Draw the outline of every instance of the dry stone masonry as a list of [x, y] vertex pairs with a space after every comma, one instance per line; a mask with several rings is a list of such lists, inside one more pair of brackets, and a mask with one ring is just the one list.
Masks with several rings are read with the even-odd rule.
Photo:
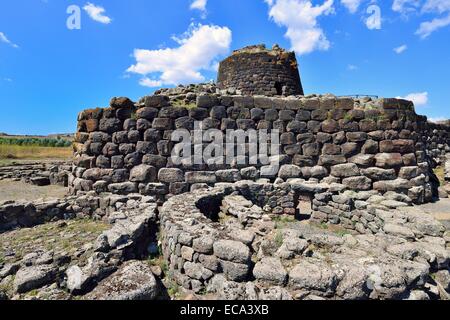
[[[181, 293], [189, 297], [236, 300], [407, 299], [411, 300], [450, 299], [450, 231], [418, 205], [433, 201], [450, 189], [443, 187], [433, 170], [438, 165], [445, 167], [445, 180], [450, 181], [450, 123], [432, 123], [415, 112], [412, 102], [400, 99], [339, 97], [332, 95], [303, 95], [295, 54], [274, 46], [271, 51], [262, 46], [252, 46], [236, 51], [220, 65], [218, 84], [192, 85], [160, 90], [135, 102], [122, 96], [111, 99], [109, 107], [84, 110], [79, 114], [74, 146], [73, 164], [43, 165], [36, 164], [0, 169], [0, 179], [13, 179], [38, 184], [67, 184], [71, 195], [62, 199], [30, 201], [5, 201], [0, 203], [0, 234], [6, 238], [27, 227], [32, 232], [43, 226], [63, 230], [84, 221], [101, 224], [101, 229], [85, 234], [90, 241], [72, 252], [37, 249], [23, 257], [7, 250], [0, 253], [0, 299], [74, 299], [128, 300], [180, 298]], [[215, 129], [222, 133], [225, 146], [227, 130], [260, 130], [272, 133], [271, 142], [279, 141], [279, 151], [267, 154], [271, 162], [255, 161], [250, 139], [237, 144], [223, 154], [220, 162], [175, 161], [172, 155], [180, 145], [173, 134], [178, 129], [194, 140], [199, 130]], [[191, 148], [191, 161], [211, 145], [208, 139]], [[244, 150], [243, 154], [226, 159], [232, 151]]]
[[[235, 182], [242, 179], [256, 180], [261, 179], [285, 181], [292, 179], [301, 179], [315, 183], [338, 183], [348, 190], [359, 191], [396, 192], [406, 195], [411, 202], [419, 204], [431, 201], [437, 194], [437, 182], [431, 170], [437, 161], [443, 161], [449, 142], [448, 126], [427, 123], [426, 117], [417, 115], [411, 102], [406, 100], [339, 97], [330, 95], [292, 96], [284, 98], [259, 96], [234, 96], [218, 93], [196, 93], [188, 88], [183, 91], [179, 87], [176, 91], [142, 98], [137, 104], [126, 98], [113, 98], [109, 108], [89, 110], [80, 113], [76, 142], [75, 165], [69, 178], [69, 184], [73, 193], [94, 190], [100, 193], [106, 191], [123, 194], [139, 192], [144, 195], [157, 195], [160, 200], [204, 186], [222, 182]], [[250, 165], [248, 157], [244, 158], [246, 165], [232, 163], [228, 165], [207, 164], [197, 165], [185, 164], [175, 165], [170, 158], [175, 142], [170, 140], [173, 130], [183, 128], [192, 132], [194, 121], [200, 121], [203, 129], [255, 129], [280, 130], [280, 155], [275, 156], [280, 164], [278, 172], [271, 172], [270, 167], [262, 164]]]
[[221, 89], [226, 89], [230, 92], [234, 92], [245, 95], [287, 96], [292, 95], [303, 95], [303, 90], [298, 69], [298, 64], [294, 52], [288, 52], [275, 45], [270, 51], [263, 45], [246, 47], [240, 50], [234, 51], [232, 55], [220, 63], [218, 78], [218, 87]]

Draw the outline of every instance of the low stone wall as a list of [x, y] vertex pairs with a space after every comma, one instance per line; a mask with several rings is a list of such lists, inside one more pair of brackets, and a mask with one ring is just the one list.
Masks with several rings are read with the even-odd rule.
[[[264, 179], [270, 181], [300, 178], [316, 183], [339, 183], [354, 191], [376, 190], [382, 193], [393, 191], [402, 193], [410, 197], [414, 203], [428, 202], [437, 195], [438, 183], [432, 171], [434, 164], [433, 158], [438, 159], [449, 147], [449, 126], [428, 123], [425, 117], [417, 115], [411, 102], [397, 99], [363, 99], [341, 98], [329, 95], [321, 96], [274, 98], [259, 96], [233, 96], [187, 92], [182, 94], [178, 93], [144, 97], [136, 104], [126, 98], [113, 98], [109, 108], [82, 111], [79, 116], [74, 167], [69, 178], [69, 185], [73, 193], [94, 190], [99, 193], [105, 191], [121, 194], [136, 193], [158, 196], [161, 203], [168, 197], [216, 183]], [[203, 129], [263, 129], [280, 131], [281, 154], [277, 157], [281, 167], [274, 173], [270, 171], [271, 167], [261, 163], [253, 165], [245, 155], [245, 164], [237, 164], [237, 158], [230, 164], [173, 164], [170, 156], [176, 142], [170, 139], [174, 129], [184, 129], [192, 133], [194, 121], [200, 121]], [[177, 104], [194, 98], [196, 102], [195, 107]]]
[[[160, 210], [161, 244], [164, 257], [169, 266], [168, 276], [186, 289], [196, 292], [212, 292], [224, 299], [302, 299], [310, 295], [336, 299], [393, 299], [418, 298], [417, 294], [427, 291], [433, 281], [426, 274], [438, 272], [446, 273], [450, 259], [444, 234], [446, 228], [432, 217], [397, 200], [403, 195], [391, 193], [382, 198], [374, 191], [349, 192], [341, 185], [329, 185], [295, 181], [278, 185], [257, 184], [249, 181], [235, 184], [228, 184], [212, 189], [175, 196], [168, 200]], [[315, 229], [309, 225], [290, 225], [282, 219], [277, 227], [277, 214], [270, 211], [277, 206], [261, 208], [257, 205], [256, 198], [268, 204], [277, 190], [281, 199], [286, 192], [298, 194], [315, 193], [312, 222], [338, 224], [346, 226], [344, 215], [349, 222], [348, 228], [356, 232], [343, 236]], [[393, 275], [399, 282], [394, 286], [386, 284]], [[332, 210], [327, 214], [319, 214], [326, 206]], [[405, 267], [412, 277], [405, 280]], [[419, 256], [406, 254], [412, 250]], [[376, 253], [372, 259], [368, 252]], [[378, 277], [372, 278], [375, 271]], [[445, 289], [441, 296], [446, 297]]]
[[[147, 258], [149, 254], [157, 254], [157, 208], [153, 198], [137, 195], [120, 196], [111, 194], [103, 194], [99, 196], [90, 194], [49, 201], [37, 201], [32, 203], [10, 202], [0, 204], [0, 233], [23, 227], [31, 227], [51, 221], [75, 219], [102, 219], [111, 224], [111, 228], [101, 233], [93, 243], [87, 243], [85, 247], [80, 248], [85, 256], [74, 264], [66, 251], [63, 258], [54, 258], [54, 251], [30, 253], [20, 261], [4, 265], [0, 262], [0, 280], [2, 284], [14, 280], [14, 288], [7, 295], [21, 294], [34, 290], [42, 289], [42, 295], [45, 296], [47, 291], [49, 297], [54, 295], [55, 299], [72, 295], [83, 295], [97, 287], [99, 282], [113, 273], [125, 262], [130, 260]], [[61, 221], [61, 229], [65, 226], [65, 222]], [[0, 291], [3, 295], [4, 285]], [[151, 273], [146, 277], [154, 277]], [[106, 295], [101, 299], [109, 299]]]
[[64, 198], [58, 199], [39, 200], [30, 202], [25, 200], [19, 201], [6, 201], [0, 202], [0, 232], [23, 227], [30, 227], [52, 221], [77, 218], [90, 218], [112, 222], [116, 219], [112, 213], [115, 213], [126, 204], [137, 200], [142, 201], [142, 199], [154, 202], [155, 199], [151, 197], [144, 197], [138, 194], [134, 195], [123, 196], [112, 194], [80, 194], [76, 196], [69, 196]]
[[58, 185], [68, 187], [68, 178], [73, 166], [69, 163], [64, 161], [53, 161], [46, 163], [41, 162], [9, 165], [11, 166], [0, 167], [0, 180], [9, 179], [17, 181], [23, 181], [32, 184], [41, 186], [48, 185]]

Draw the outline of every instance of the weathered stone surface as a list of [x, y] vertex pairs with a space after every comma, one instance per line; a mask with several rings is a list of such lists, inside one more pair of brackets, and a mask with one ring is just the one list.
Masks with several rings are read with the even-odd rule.
[[152, 107], [144, 107], [137, 110], [136, 113], [137, 118], [141, 118], [152, 121], [154, 119], [158, 116], [159, 109]]
[[293, 165], [282, 165], [280, 169], [278, 175], [279, 177], [283, 179], [296, 178], [300, 177], [301, 173], [301, 169], [299, 166]]
[[129, 98], [125, 97], [113, 97], [110, 101], [110, 106], [115, 109], [124, 108], [134, 108], [134, 104]]
[[199, 253], [210, 254], [213, 252], [213, 248], [214, 240], [212, 237], [208, 236], [203, 236], [193, 240], [193, 249]]
[[351, 190], [370, 190], [372, 187], [372, 180], [364, 176], [357, 176], [355, 177], [344, 178], [342, 181], [342, 184]]
[[380, 153], [375, 156], [376, 164], [377, 167], [386, 168], [398, 167], [402, 165], [403, 165], [403, 161], [402, 157], [400, 153]]
[[408, 228], [398, 225], [388, 223], [384, 225], [383, 230], [388, 234], [404, 237], [410, 239], [414, 239], [415, 236], [413, 232]]
[[184, 182], [185, 178], [184, 173], [181, 169], [175, 168], [161, 168], [158, 173], [158, 180], [161, 182], [169, 183], [178, 182]]
[[250, 259], [251, 255], [250, 250], [246, 245], [241, 242], [229, 240], [222, 240], [215, 242], [213, 246], [214, 250], [214, 254], [221, 259], [237, 263], [247, 263]]
[[347, 162], [347, 160], [345, 156], [335, 155], [321, 155], [319, 159], [319, 163], [317, 163], [321, 166], [332, 166], [340, 164], [343, 164]]
[[240, 171], [237, 169], [230, 169], [226, 170], [220, 170], [216, 171], [216, 173], [217, 181], [222, 182], [236, 182], [240, 180], [241, 180], [241, 178]]
[[379, 147], [378, 142], [377, 142], [373, 140], [367, 140], [362, 147], [361, 151], [365, 154], [377, 154], [379, 151]]
[[99, 285], [84, 298], [91, 300], [155, 300], [161, 291], [149, 264], [143, 261], [129, 261], [124, 264], [113, 274], [108, 278], [99, 283]]
[[156, 168], [148, 165], [142, 164], [141, 165], [133, 167], [131, 171], [130, 172], [130, 181], [133, 182], [154, 182], [156, 179]]
[[408, 189], [410, 185], [410, 181], [403, 179], [394, 179], [396, 180], [392, 180], [380, 181], [374, 182], [373, 187], [374, 190], [385, 192], [388, 191], [395, 191]]
[[276, 258], [265, 257], [260, 261], [256, 264], [253, 270], [253, 274], [256, 279], [273, 284], [278, 285], [284, 285], [287, 279], [288, 274], [285, 269], [281, 263], [280, 259]]
[[120, 194], [125, 194], [134, 193], [137, 191], [137, 187], [135, 183], [131, 182], [125, 182], [121, 183], [115, 183], [108, 185], [108, 190], [113, 193]]
[[362, 174], [373, 180], [377, 181], [382, 180], [392, 180], [396, 179], [396, 173], [394, 169], [385, 169], [374, 167], [370, 168], [364, 169], [361, 170]]
[[224, 274], [229, 280], [239, 282], [247, 280], [250, 272], [250, 268], [247, 264], [235, 263], [233, 262], [220, 260], [220, 264]]
[[186, 172], [185, 175], [185, 181], [192, 184], [195, 183], [215, 183], [217, 179], [216, 176], [215, 172], [209, 171], [198, 171], [196, 172]]
[[374, 155], [368, 154], [358, 154], [360, 155], [356, 155], [348, 159], [349, 162], [356, 164], [360, 166], [367, 167], [373, 166], [375, 162], [375, 158]]
[[399, 174], [399, 178], [405, 179], [409, 180], [417, 177], [421, 174], [421, 170], [417, 166], [413, 166], [411, 167], [404, 167], [400, 168]]
[[399, 139], [397, 140], [385, 140], [380, 142], [380, 152], [384, 153], [410, 153], [415, 151], [414, 145], [414, 141], [412, 140]]
[[55, 268], [51, 265], [38, 265], [20, 269], [16, 274], [14, 280], [14, 288], [15, 292], [20, 293], [24, 293], [36, 289], [40, 288], [54, 281], [57, 273]]
[[337, 277], [328, 265], [322, 261], [309, 258], [311, 259], [303, 259], [289, 272], [289, 286], [295, 289], [308, 290], [315, 290], [325, 292], [333, 290], [337, 282]]
[[345, 164], [339, 164], [331, 167], [331, 175], [335, 176], [336, 177], [347, 177], [358, 176], [360, 175], [360, 171], [357, 165], [353, 163], [349, 163]]

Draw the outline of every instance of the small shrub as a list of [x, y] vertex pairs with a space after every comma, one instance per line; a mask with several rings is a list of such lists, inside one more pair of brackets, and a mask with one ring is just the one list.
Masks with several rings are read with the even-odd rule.
[[278, 231], [276, 234], [274, 239], [275, 243], [278, 248], [282, 246], [283, 242], [283, 236], [281, 231]]

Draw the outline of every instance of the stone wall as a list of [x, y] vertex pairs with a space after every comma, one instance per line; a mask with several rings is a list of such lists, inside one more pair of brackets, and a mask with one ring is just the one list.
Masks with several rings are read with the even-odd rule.
[[68, 176], [72, 168], [71, 164], [64, 161], [53, 161], [51, 162], [39, 162], [20, 164], [14, 164], [2, 167], [0, 167], [0, 180], [10, 179], [16, 181], [21, 181], [35, 185], [41, 186], [48, 185], [53, 185], [68, 186]]
[[[72, 192], [95, 190], [99, 193], [106, 191], [121, 194], [139, 192], [144, 195], [156, 195], [162, 203], [168, 197], [217, 183], [243, 180], [286, 181], [295, 178], [317, 183], [339, 183], [349, 190], [360, 191], [375, 190], [382, 194], [391, 190], [409, 196], [414, 203], [428, 202], [436, 195], [437, 182], [432, 172], [433, 158], [439, 159], [449, 147], [449, 127], [427, 123], [426, 117], [417, 115], [411, 102], [397, 99], [357, 99], [336, 97], [331, 95], [281, 98], [258, 96], [236, 96], [194, 93], [145, 96], [136, 104], [126, 98], [112, 98], [110, 108], [85, 110], [79, 114], [75, 146], [74, 168], [69, 178], [69, 185]], [[276, 174], [271, 173], [267, 165], [239, 165], [234, 162], [230, 165], [206, 164], [201, 165], [173, 164], [170, 157], [175, 142], [171, 141], [171, 134], [174, 129], [187, 129], [192, 133], [194, 121], [201, 121], [203, 129], [276, 129], [280, 131], [281, 153], [278, 157], [280, 168]], [[187, 97], [196, 102], [195, 106], [179, 104]]]
[[[246, 182], [223, 184], [213, 189], [201, 190], [172, 197], [160, 209], [160, 230], [162, 251], [168, 264], [169, 276], [181, 286], [195, 292], [216, 292], [223, 298], [231, 299], [233, 290], [239, 291], [248, 300], [254, 290], [264, 292], [264, 288], [284, 293], [286, 297], [295, 296], [297, 289], [311, 290], [322, 296], [344, 299], [354, 295], [367, 282], [360, 279], [373, 276], [374, 267], [382, 274], [381, 269], [389, 270], [387, 274], [401, 274], [407, 265], [408, 272], [417, 267], [414, 263], [428, 261], [425, 270], [434, 272], [448, 268], [449, 254], [445, 251], [444, 226], [429, 215], [404, 203], [391, 199], [398, 199], [403, 195], [391, 193], [382, 198], [374, 191], [348, 192], [338, 184], [316, 184], [295, 179], [290, 182], [277, 185]], [[273, 198], [282, 199], [289, 195], [294, 195], [288, 202], [304, 192], [314, 194], [314, 211], [312, 221], [339, 224], [355, 231], [343, 236], [331, 233], [318, 233], [320, 229], [276, 219], [275, 205], [271, 205]], [[412, 281], [406, 284], [402, 274], [402, 286], [371, 286], [358, 292], [358, 298], [373, 299], [387, 298], [392, 294], [398, 297], [423, 287], [423, 281]], [[407, 254], [413, 246], [419, 256], [424, 251], [431, 258], [419, 259]], [[332, 283], [326, 280], [325, 272], [339, 274]], [[380, 290], [379, 295], [369, 294], [373, 290]], [[388, 287], [396, 288], [388, 295]], [[304, 261], [310, 259], [313, 267]], [[380, 279], [392, 279], [380, 275]], [[352, 270], [360, 272], [358, 277]], [[291, 267], [300, 262], [297, 268]]]
[[276, 46], [271, 50], [267, 50], [264, 45], [247, 47], [236, 51], [229, 57], [220, 63], [218, 75], [218, 87], [223, 90], [229, 89], [245, 95], [253, 95], [258, 94], [270, 96], [281, 95], [287, 96], [292, 95], [303, 95], [303, 90], [298, 69], [298, 65], [294, 52], [288, 52]]

